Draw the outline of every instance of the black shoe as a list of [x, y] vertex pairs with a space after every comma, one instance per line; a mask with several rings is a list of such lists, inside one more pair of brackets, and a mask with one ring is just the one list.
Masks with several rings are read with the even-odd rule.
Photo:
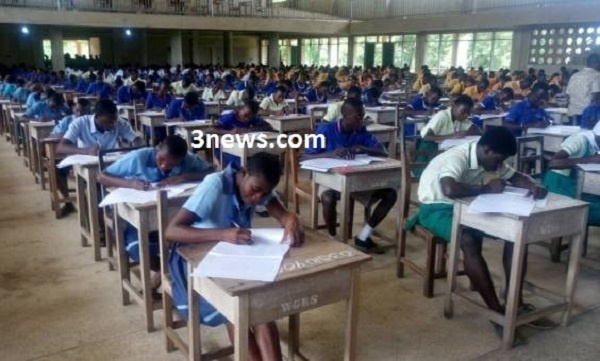
[[68, 202], [62, 207], [61, 208], [59, 214], [59, 218], [62, 218], [66, 216], [75, 211], [75, 209], [74, 205], [70, 202]]
[[367, 240], [363, 241], [355, 237], [355, 248], [356, 248], [366, 253], [375, 254], [382, 254], [386, 251], [382, 248], [369, 237]]

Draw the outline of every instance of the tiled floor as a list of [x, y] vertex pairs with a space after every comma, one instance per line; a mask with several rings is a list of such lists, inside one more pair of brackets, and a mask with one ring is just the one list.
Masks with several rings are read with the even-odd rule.
[[[157, 311], [158, 331], [146, 333], [141, 308], [135, 305], [122, 306], [116, 272], [109, 272], [105, 262], [94, 263], [91, 249], [80, 246], [76, 215], [56, 221], [50, 208], [48, 192], [42, 192], [29, 172], [4, 140], [0, 140], [0, 255], [0, 361], [25, 360], [184, 360], [178, 352], [166, 354], [159, 313]], [[490, 325], [476, 309], [458, 301], [454, 319], [446, 320], [442, 314], [445, 280], [436, 281], [436, 297], [430, 300], [421, 297], [421, 278], [408, 270], [405, 279], [395, 278], [393, 253], [377, 257], [364, 269], [361, 288], [359, 343], [359, 360], [596, 360], [600, 359], [600, 262], [585, 259], [581, 272], [573, 324], [569, 328], [538, 332], [528, 328], [527, 344], [509, 352], [498, 351], [499, 340]], [[313, 360], [342, 360], [343, 320], [344, 307], [340, 304], [309, 312], [302, 316], [301, 341], [303, 353]], [[534, 245], [531, 250], [529, 280], [559, 291], [565, 279], [565, 264], [550, 264], [546, 249]], [[499, 286], [501, 280], [500, 245], [489, 241], [484, 248]], [[208, 346], [227, 343], [225, 329], [202, 329]], [[591, 258], [600, 258], [599, 233], [591, 233]], [[411, 240], [408, 252], [418, 255], [423, 253], [423, 244]], [[381, 228], [391, 235], [393, 224], [391, 216]], [[284, 347], [287, 336], [286, 321], [281, 321], [280, 326]], [[538, 302], [534, 295], [527, 293], [526, 298], [534, 303]], [[362, 218], [357, 209], [356, 220]]]

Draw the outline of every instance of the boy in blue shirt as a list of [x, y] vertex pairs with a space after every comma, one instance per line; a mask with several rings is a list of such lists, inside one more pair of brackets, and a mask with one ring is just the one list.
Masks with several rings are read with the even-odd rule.
[[330, 85], [328, 81], [322, 81], [316, 88], [312, 88], [307, 92], [305, 97], [308, 103], [326, 104], [328, 101], [328, 94]]
[[124, 85], [119, 88], [117, 92], [116, 100], [117, 104], [121, 104], [142, 103], [146, 100], [146, 84], [142, 81], [138, 80], [131, 85], [130, 86]]
[[[387, 152], [378, 139], [368, 132], [365, 127], [363, 121], [365, 111], [362, 103], [359, 99], [347, 98], [342, 105], [342, 119], [336, 122], [322, 123], [315, 132], [324, 136], [327, 144], [312, 144], [306, 150], [305, 158], [354, 158], [356, 154], [367, 154], [373, 156], [387, 157]], [[377, 253], [382, 253], [378, 246], [370, 237], [374, 229], [378, 226], [395, 204], [397, 197], [397, 191], [393, 189], [381, 189], [371, 193], [369, 202], [372, 204], [379, 203], [371, 216], [355, 239], [355, 245], [359, 248], [368, 252]], [[320, 186], [319, 194], [323, 207], [323, 213], [330, 236], [334, 237], [336, 233], [337, 214], [336, 209], [337, 202], [340, 198], [339, 192]]]
[[477, 109], [487, 111], [492, 111], [504, 108], [504, 103], [510, 101], [514, 98], [514, 89], [506, 87], [501, 90], [497, 92], [493, 92], [489, 94], [478, 104]]
[[[158, 187], [183, 183], [200, 181], [212, 171], [209, 165], [198, 157], [188, 152], [185, 140], [179, 136], [171, 135], [164, 139], [159, 146], [139, 149], [130, 152], [105, 169], [97, 178], [98, 182], [108, 187], [129, 188], [139, 190], [147, 190], [151, 188], [151, 183], [157, 183]], [[158, 231], [154, 231], [149, 234], [150, 265], [153, 288], [157, 288], [160, 281], [160, 269]], [[136, 262], [140, 262], [138, 230], [127, 222], [124, 229], [126, 251], [131, 259]]]
[[28, 109], [23, 117], [31, 119], [35, 118], [36, 120], [45, 121], [52, 121], [56, 122], [72, 112], [64, 103], [62, 95], [53, 91], [48, 93], [48, 98], [44, 101], [37, 102], [34, 106]]
[[2, 98], [6, 99], [10, 99], [14, 92], [16, 91], [17, 87], [16, 83], [17, 79], [16, 76], [11, 74], [6, 76], [4, 82], [1, 93]]
[[585, 108], [581, 117], [581, 124], [583, 128], [588, 129], [593, 129], [600, 119], [600, 93], [593, 93], [591, 102], [589, 106]]
[[535, 83], [526, 99], [513, 105], [508, 114], [504, 120], [503, 125], [512, 131], [515, 136], [520, 136], [526, 132], [527, 128], [545, 128], [549, 126], [551, 118], [543, 107], [548, 100], [548, 85], [544, 83]]
[[99, 76], [92, 73], [89, 78], [90, 82], [85, 94], [97, 96], [100, 99], [109, 99], [111, 96], [111, 88], [109, 84], [104, 82], [102, 73], [99, 73]]
[[438, 87], [434, 85], [427, 93], [423, 94], [417, 94], [411, 101], [408, 105], [408, 109], [414, 111], [432, 111], [440, 106], [439, 101], [443, 94], [442, 90]]
[[90, 110], [90, 104], [88, 100], [84, 98], [79, 98], [76, 103], [71, 103], [72, 114], [66, 116], [59, 121], [55, 126], [52, 131], [50, 135], [54, 137], [62, 137], [67, 131], [69, 126], [74, 119], [84, 115], [89, 114]]
[[[241, 244], [251, 244], [251, 222], [255, 205], [265, 205], [269, 212], [285, 229], [283, 240], [289, 240], [292, 246], [300, 246], [303, 240], [303, 232], [297, 215], [287, 211], [273, 194], [273, 190], [280, 180], [281, 166], [277, 156], [264, 153], [259, 153], [249, 158], [247, 167], [240, 169], [233, 165], [220, 172], [208, 175], [172, 220], [166, 230], [166, 238], [172, 242], [169, 260], [169, 270], [173, 280], [173, 289], [174, 303], [184, 318], [188, 319], [187, 286], [187, 280], [186, 261], [178, 254], [177, 249], [185, 245], [219, 241]], [[278, 330], [274, 321], [253, 326], [249, 333], [249, 360], [282, 360]], [[200, 323], [214, 327], [226, 324], [232, 336], [233, 326], [211, 305], [200, 296]]]
[[171, 85], [169, 79], [163, 79], [160, 83], [158, 90], [149, 93], [146, 99], [145, 107], [149, 110], [165, 110], [172, 100]]
[[29, 95], [29, 89], [27, 88], [25, 80], [21, 78], [20, 78], [16, 80], [17, 88], [13, 94], [11, 98], [11, 100], [20, 104], [25, 104]]
[[188, 92], [184, 97], [184, 99], [176, 99], [172, 101], [168, 108], [166, 119], [169, 121], [186, 121], [206, 119], [205, 107], [203, 102], [199, 98], [198, 92]]

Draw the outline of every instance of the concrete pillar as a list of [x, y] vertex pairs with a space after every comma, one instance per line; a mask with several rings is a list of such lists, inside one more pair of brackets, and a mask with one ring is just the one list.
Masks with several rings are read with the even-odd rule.
[[225, 31], [223, 35], [223, 62], [225, 66], [230, 66], [234, 65], [233, 62], [233, 32], [229, 31]]
[[56, 71], [65, 70], [65, 64], [63, 44], [63, 33], [61, 29], [57, 29], [53, 28], [50, 32], [51, 48], [52, 53], [51, 58], [52, 69]]
[[530, 29], [524, 28], [520, 29], [516, 29], [513, 33], [513, 37], [511, 59], [511, 69], [527, 69], [529, 66], [529, 45], [531, 42], [531, 33]]
[[171, 47], [170, 56], [170, 62], [171, 66], [183, 65], [183, 56], [182, 35], [182, 31], [175, 31], [171, 33], [170, 49]]
[[348, 35], [348, 54], [347, 65], [351, 67], [353, 66], [354, 58], [354, 36], [350, 35], [349, 37]]
[[140, 48], [141, 46], [140, 62], [142, 66], [148, 66], [148, 47], [147, 34], [147, 30], [145, 29], [141, 29], [139, 30]]
[[411, 69], [411, 71], [415, 72], [419, 70], [422, 64], [423, 66], [424, 64], [425, 59], [426, 43], [426, 34], [424, 33], [419, 33], [416, 38], [415, 59], [416, 69]]
[[41, 33], [41, 28], [37, 27], [30, 27], [30, 35], [33, 59], [33, 64], [37, 67], [44, 67], [44, 61], [43, 40], [43, 36]]
[[202, 58], [200, 44], [200, 32], [198, 31], [192, 31], [192, 57], [193, 63], [198, 65], [202, 63], [201, 58]]
[[278, 68], [280, 65], [279, 42], [279, 33], [270, 33], [268, 38], [269, 42], [268, 47], [268, 66]]

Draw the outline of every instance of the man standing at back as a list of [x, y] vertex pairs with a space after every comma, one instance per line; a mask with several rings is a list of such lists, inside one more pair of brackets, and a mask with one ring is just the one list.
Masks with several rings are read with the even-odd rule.
[[600, 92], [600, 55], [596, 53], [591, 53], [586, 60], [586, 67], [571, 76], [566, 91], [569, 96], [569, 116], [574, 118], [576, 124], [579, 125], [581, 124], [580, 118], [585, 108], [589, 105], [594, 94]]

